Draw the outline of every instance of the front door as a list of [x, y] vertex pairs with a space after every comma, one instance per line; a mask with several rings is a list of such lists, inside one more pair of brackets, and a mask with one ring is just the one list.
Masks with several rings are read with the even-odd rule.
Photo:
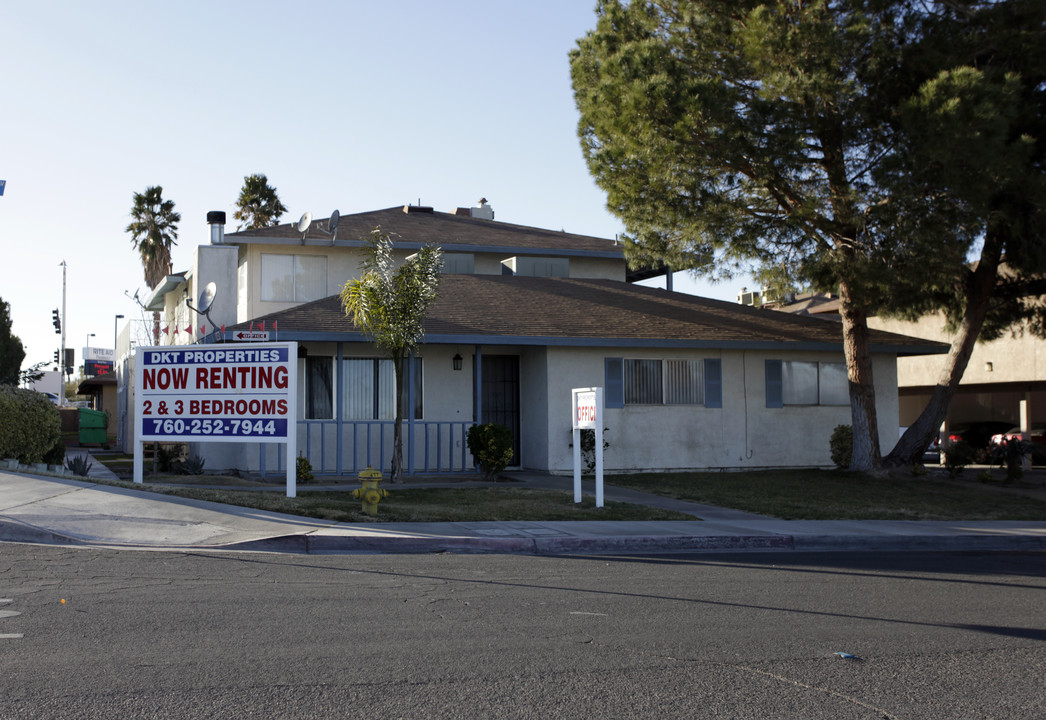
[[511, 430], [513, 439], [513, 456], [510, 466], [521, 466], [520, 450], [519, 356], [489, 356], [483, 355], [482, 360], [482, 419], [484, 423], [498, 423], [506, 426]]

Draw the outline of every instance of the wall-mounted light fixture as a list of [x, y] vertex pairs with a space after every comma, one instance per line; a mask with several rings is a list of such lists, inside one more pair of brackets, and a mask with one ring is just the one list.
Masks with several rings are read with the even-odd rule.
[[990, 362], [985, 362], [984, 368], [985, 372], [993, 372], [993, 363], [989, 361]]
[[462, 356], [458, 353], [456, 353], [452, 360], [453, 364], [453, 370], [458, 371], [462, 370], [462, 366], [463, 360]]

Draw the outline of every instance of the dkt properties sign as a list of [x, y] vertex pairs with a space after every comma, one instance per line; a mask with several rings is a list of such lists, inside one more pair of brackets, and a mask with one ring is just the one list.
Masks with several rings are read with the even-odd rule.
[[[297, 343], [273, 343], [246, 348], [210, 345], [140, 347], [136, 349], [136, 401], [135, 482], [141, 482], [140, 453], [144, 441], [178, 442], [251, 442], [288, 444], [286, 458], [296, 458], [296, 396]], [[288, 496], [294, 497], [294, 463], [288, 461]]]

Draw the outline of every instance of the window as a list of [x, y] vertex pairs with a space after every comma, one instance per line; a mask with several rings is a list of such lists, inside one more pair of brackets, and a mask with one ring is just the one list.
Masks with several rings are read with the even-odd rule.
[[305, 419], [333, 419], [333, 379], [332, 375], [333, 361], [331, 357], [311, 356], [305, 358]]
[[844, 363], [766, 360], [766, 406], [770, 408], [788, 406], [842, 406], [849, 405], [849, 391], [846, 368]]
[[[343, 361], [343, 395], [345, 410], [345, 420], [390, 420], [395, 418], [395, 374], [392, 359], [364, 358], [350, 358]], [[423, 413], [422, 358], [414, 358], [414, 419], [422, 419]], [[410, 401], [404, 392], [404, 403]], [[404, 417], [408, 415], [405, 408]]]
[[326, 256], [261, 254], [261, 300], [266, 301], [295, 302], [307, 302], [327, 297], [327, 261]]
[[620, 408], [627, 404], [674, 405], [703, 405], [707, 407], [722, 407], [722, 389], [721, 360], [712, 358], [701, 360], [675, 359], [635, 359], [605, 358], [605, 405], [609, 408]]
[[474, 274], [474, 255], [469, 253], [443, 253], [442, 257], [443, 261], [443, 274]]

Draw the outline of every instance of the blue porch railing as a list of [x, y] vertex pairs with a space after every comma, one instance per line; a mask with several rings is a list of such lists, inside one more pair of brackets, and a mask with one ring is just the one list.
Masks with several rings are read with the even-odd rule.
[[[329, 420], [299, 420], [297, 451], [309, 460], [315, 475], [354, 475], [368, 467], [390, 471], [393, 452], [394, 420], [345, 421]], [[467, 447], [466, 435], [473, 422], [416, 420], [403, 422], [403, 467], [406, 474], [430, 474], [472, 472], [475, 464]], [[285, 473], [285, 446], [260, 444], [259, 469], [262, 477], [269, 473]]]

